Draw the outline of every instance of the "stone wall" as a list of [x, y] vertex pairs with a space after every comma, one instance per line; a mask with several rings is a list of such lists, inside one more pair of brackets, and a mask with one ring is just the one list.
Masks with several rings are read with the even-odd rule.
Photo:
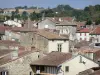
[[42, 51], [47, 52], [48, 48], [48, 39], [45, 38], [39, 35], [35, 34], [33, 34], [33, 45], [40, 50], [44, 50]]
[[[28, 54], [11, 62], [8, 63], [0, 66], [1, 67], [5, 67], [5, 69], [7, 69], [9, 73], [9, 75], [30, 75], [30, 72], [32, 72], [32, 70], [30, 66], [30, 64], [34, 61], [38, 59], [39, 52], [35, 52]], [[33, 73], [32, 75], [34, 75]]]

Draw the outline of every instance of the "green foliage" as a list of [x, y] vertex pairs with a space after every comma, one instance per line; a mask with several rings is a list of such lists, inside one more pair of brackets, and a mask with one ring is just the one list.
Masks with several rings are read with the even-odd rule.
[[33, 20], [39, 20], [41, 18], [41, 14], [40, 13], [36, 13], [34, 12], [30, 14], [30, 19]]
[[27, 20], [28, 18], [28, 13], [25, 11], [24, 10], [21, 16], [21, 17], [23, 20]]
[[54, 11], [52, 9], [48, 8], [48, 9], [41, 12], [41, 14], [45, 13], [45, 17], [53, 17], [54, 15]]
[[86, 25], [91, 25], [92, 23], [93, 22], [89, 19], [87, 19]]
[[15, 12], [13, 11], [12, 10], [11, 20], [14, 20], [15, 16]]
[[27, 9], [29, 7], [25, 6], [17, 6], [19, 7], [15, 7], [15, 9]]
[[100, 18], [96, 19], [95, 23], [96, 25], [100, 24]]
[[4, 15], [0, 15], [0, 22], [5, 20], [5, 16]]
[[[29, 17], [30, 17], [31, 20], [38, 20], [43, 16], [40, 16], [44, 13], [45, 13], [45, 17], [66, 17], [70, 16], [71, 17], [75, 17], [77, 21], [87, 21], [87, 24], [91, 24], [91, 21], [94, 22], [96, 21], [96, 24], [99, 24], [100, 14], [100, 5], [98, 4], [99, 5], [91, 6], [93, 5], [88, 6], [83, 9], [75, 9], [71, 7], [68, 5], [58, 5], [57, 7], [50, 9], [51, 8], [46, 9], [39, 13], [34, 13], [36, 12], [31, 13]], [[27, 20], [28, 17], [27, 12], [24, 12], [20, 15], [18, 15], [19, 11], [18, 9], [28, 9], [28, 7], [26, 6], [23, 7], [21, 6], [17, 7], [16, 8], [15, 14], [13, 11], [12, 14], [11, 19], [13, 19], [15, 17], [19, 18], [20, 20], [20, 18], [24, 20]], [[38, 8], [33, 6], [29, 8], [36, 9]], [[87, 20], [88, 17], [89, 20]]]

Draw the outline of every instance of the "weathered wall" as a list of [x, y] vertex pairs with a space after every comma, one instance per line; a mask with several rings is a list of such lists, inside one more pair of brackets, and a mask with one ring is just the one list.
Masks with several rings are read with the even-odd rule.
[[45, 38], [39, 35], [35, 34], [33, 34], [33, 43], [32, 44], [37, 48], [40, 50], [43, 50], [45, 53], [48, 49], [48, 39]]
[[31, 46], [32, 44], [33, 32], [29, 32], [25, 33], [19, 33], [21, 34], [21, 38], [20, 41], [21, 45], [26, 46]]
[[42, 29], [46, 28], [47, 25], [47, 28], [51, 29], [55, 29], [55, 23], [47, 19], [42, 21], [38, 24], [38, 29]]
[[56, 29], [59, 30], [60, 30], [60, 34], [65, 34], [70, 36], [69, 39], [71, 40], [75, 40], [76, 38], [76, 26], [66, 26], [68, 25], [64, 26], [63, 25], [61, 26], [56, 26]]
[[39, 52], [35, 52], [31, 53], [22, 57], [18, 59], [8, 63], [0, 66], [1, 67], [5, 67], [5, 70], [6, 68], [9, 72], [9, 75], [30, 75], [30, 73], [32, 70], [30, 66], [30, 64], [34, 61], [38, 59]]
[[[79, 61], [81, 60], [80, 57], [81, 55], [78, 56], [70, 60], [65, 62], [65, 63], [62, 64], [62, 69], [64, 73], [64, 75], [76, 75], [80, 72], [91, 68], [93, 67], [97, 67], [100, 66], [96, 63], [82, 56], [82, 62]], [[65, 67], [68, 66], [69, 66], [69, 70], [70, 71], [66, 72]], [[81, 63], [84, 62], [86, 63]]]

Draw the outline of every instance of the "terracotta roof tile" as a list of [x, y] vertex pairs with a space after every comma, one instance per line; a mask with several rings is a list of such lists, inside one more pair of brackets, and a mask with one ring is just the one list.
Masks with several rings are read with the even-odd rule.
[[78, 75], [100, 75], [100, 67], [95, 67], [88, 69], [79, 73]]
[[23, 27], [14, 27], [10, 30], [17, 32], [32, 32], [37, 30], [35, 29], [30, 29]]
[[5, 56], [1, 58], [0, 59], [0, 65], [2, 65], [16, 60], [22, 57], [34, 52], [37, 52], [37, 49], [33, 49], [35, 50], [27, 51], [23, 50], [25, 51], [19, 51], [18, 54], [18, 58], [14, 59], [11, 58], [11, 53], [6, 56]]
[[19, 44], [19, 42], [8, 40], [0, 40], [0, 44], [11, 44], [9, 45], [17, 44], [15, 45]]
[[89, 46], [90, 42], [88, 41], [81, 41], [77, 43], [74, 47], [76, 48], [80, 48], [84, 46]]
[[42, 58], [32, 63], [31, 65], [39, 65], [52, 66], [57, 66], [61, 64], [67, 60], [69, 60], [72, 56], [72, 54], [68, 53], [56, 52], [52, 52], [50, 53], [46, 56], [45, 56]]
[[50, 40], [54, 39], [58, 39], [56, 40], [61, 39], [59, 40], [63, 39], [61, 40], [66, 40], [70, 38], [62, 36], [61, 36], [58, 34], [44, 30], [39, 30], [38, 29], [37, 34], [44, 37], [48, 39], [52, 39]]
[[98, 48], [92, 48], [88, 46], [83, 46], [85, 47], [80, 47], [82, 48], [75, 50], [78, 51], [80, 53], [95, 53], [99, 51], [100, 51], [100, 49]]
[[100, 35], [100, 26], [96, 27], [93, 31], [92, 30], [90, 34], [93, 35], [91, 34]]
[[89, 33], [90, 31], [90, 29], [86, 28], [82, 28], [84, 29], [80, 29], [80, 30], [76, 32], [79, 33]]

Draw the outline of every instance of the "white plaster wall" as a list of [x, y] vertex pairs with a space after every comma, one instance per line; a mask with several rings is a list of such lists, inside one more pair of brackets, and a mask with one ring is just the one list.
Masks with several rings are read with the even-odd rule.
[[[96, 43], [96, 42], [100, 42], [100, 35], [90, 35], [90, 37], [94, 37], [95, 38], [94, 42]], [[98, 41], [97, 40], [98, 38]]]
[[[80, 72], [93, 67], [98, 67], [98, 64], [97, 64], [90, 60], [85, 58], [86, 57], [82, 57], [82, 61], [87, 62], [85, 64], [81, 63], [80, 62], [80, 55], [70, 60], [65, 62], [65, 63], [62, 64], [62, 70], [64, 71], [64, 75], [75, 75], [79, 73]], [[65, 72], [65, 66], [69, 66], [69, 72]]]
[[66, 41], [62, 40], [55, 40], [53, 41], [49, 41], [48, 44], [48, 51], [50, 52], [54, 51], [58, 51], [58, 47], [57, 49], [58, 45], [57, 47], [58, 43], [62, 43], [62, 52], [69, 52], [69, 41], [67, 39]]
[[[77, 40], [80, 41], [81, 41], [80, 38], [82, 38], [82, 40], [85, 40], [86, 37], [86, 41], [89, 41], [90, 38], [89, 33], [86, 33], [86, 36], [85, 33], [80, 33], [76, 33]], [[81, 34], [81, 36], [79, 35]]]

